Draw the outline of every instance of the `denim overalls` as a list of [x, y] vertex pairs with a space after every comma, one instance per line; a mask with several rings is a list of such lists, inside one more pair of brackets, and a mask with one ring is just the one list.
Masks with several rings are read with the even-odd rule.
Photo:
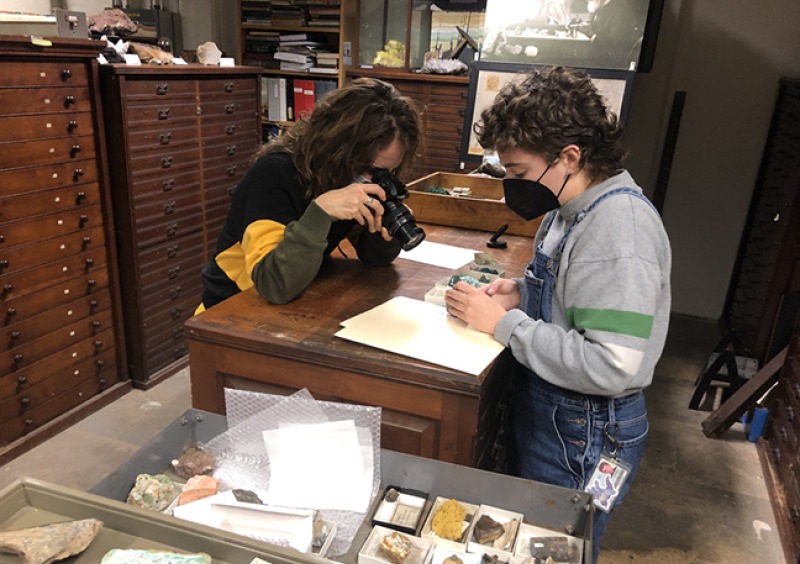
[[[640, 390], [618, 398], [588, 395], [560, 388], [543, 380], [531, 371], [522, 367], [521, 373], [516, 379], [513, 424], [518, 469], [521, 477], [583, 491], [603, 451], [631, 466], [631, 473], [626, 481], [616, 502], [618, 506], [626, 494], [643, 456], [648, 427], [644, 396]], [[543, 237], [537, 245], [534, 258], [525, 271], [525, 288], [520, 308], [531, 318], [552, 323], [552, 301], [561, 255], [569, 236], [576, 225], [602, 201], [614, 195], [625, 194], [636, 196], [651, 204], [639, 191], [629, 188], [618, 188], [605, 193], [586, 208], [578, 212], [559, 243], [553, 257], [548, 257], [543, 250]], [[610, 514], [595, 508], [593, 527], [593, 561], [596, 561], [600, 543]], [[557, 211], [553, 211], [546, 220], [546, 231], [550, 229]]]

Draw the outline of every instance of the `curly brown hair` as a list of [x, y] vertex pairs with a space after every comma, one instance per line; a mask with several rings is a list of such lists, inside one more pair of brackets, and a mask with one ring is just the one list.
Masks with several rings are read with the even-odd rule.
[[406, 150], [401, 169], [409, 165], [417, 150], [420, 138], [420, 119], [413, 101], [403, 96], [389, 83], [374, 78], [359, 78], [338, 90], [332, 92], [319, 101], [312, 112], [279, 137], [263, 147], [258, 156], [278, 152], [288, 153], [307, 187], [306, 196], [311, 199], [326, 191], [346, 186], [358, 175], [370, 169], [377, 155], [397, 138]]
[[491, 106], [482, 112], [481, 121], [473, 126], [479, 142], [485, 149], [504, 151], [520, 149], [540, 155], [550, 162], [554, 161], [566, 145], [575, 144], [581, 149], [581, 164], [593, 180], [601, 181], [619, 172], [627, 153], [623, 143], [624, 131], [616, 115], [607, 108], [602, 97], [586, 73], [562, 67], [542, 67], [528, 72], [522, 81], [511, 81], [500, 90]]

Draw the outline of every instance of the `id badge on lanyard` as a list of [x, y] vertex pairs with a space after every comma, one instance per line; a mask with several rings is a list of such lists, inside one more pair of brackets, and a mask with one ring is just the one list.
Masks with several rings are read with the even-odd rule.
[[598, 462], [586, 486], [585, 491], [593, 495], [595, 507], [603, 511], [608, 512], [613, 508], [614, 504], [631, 472], [631, 466], [619, 459], [617, 455], [618, 444], [615, 438], [609, 433], [607, 423], [604, 433], [614, 447], [609, 454], [602, 453]]

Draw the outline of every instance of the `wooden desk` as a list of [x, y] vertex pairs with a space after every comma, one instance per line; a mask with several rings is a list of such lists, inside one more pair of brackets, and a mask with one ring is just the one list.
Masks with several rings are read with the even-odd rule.
[[[306, 387], [316, 399], [379, 406], [383, 408], [381, 445], [385, 448], [461, 464], [493, 469], [503, 454], [495, 446], [500, 421], [505, 413], [506, 366], [512, 361], [506, 349], [479, 377], [333, 337], [341, 321], [401, 295], [423, 300], [426, 292], [451, 270], [400, 259], [387, 268], [365, 268], [350, 249], [351, 260], [333, 258], [326, 260], [317, 278], [300, 298], [284, 306], [272, 306], [250, 289], [187, 321], [191, 372], [192, 402], [195, 408], [224, 414], [224, 387], [287, 394]], [[484, 251], [490, 233], [426, 225], [427, 240]], [[520, 276], [532, 253], [532, 238], [507, 236], [508, 249], [494, 251], [494, 256], [504, 265], [509, 276]]]

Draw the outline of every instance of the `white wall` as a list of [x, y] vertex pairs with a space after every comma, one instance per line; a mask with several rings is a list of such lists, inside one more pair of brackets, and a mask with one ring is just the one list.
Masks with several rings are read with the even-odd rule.
[[673, 247], [673, 311], [713, 319], [721, 315], [758, 169], [777, 92], [779, 76], [800, 76], [800, 33], [796, 33], [800, 17], [800, 3], [795, 0], [705, 0], [701, 1], [666, 0], [663, 24], [653, 72], [637, 76], [629, 128], [629, 144], [635, 148], [627, 166], [651, 194], [655, 182], [667, 118], [675, 90], [688, 92], [663, 212], [664, 219]]
[[37, 14], [47, 15], [51, 14], [51, 5], [50, 0], [0, 0], [0, 11], [14, 11], [27, 12]]

